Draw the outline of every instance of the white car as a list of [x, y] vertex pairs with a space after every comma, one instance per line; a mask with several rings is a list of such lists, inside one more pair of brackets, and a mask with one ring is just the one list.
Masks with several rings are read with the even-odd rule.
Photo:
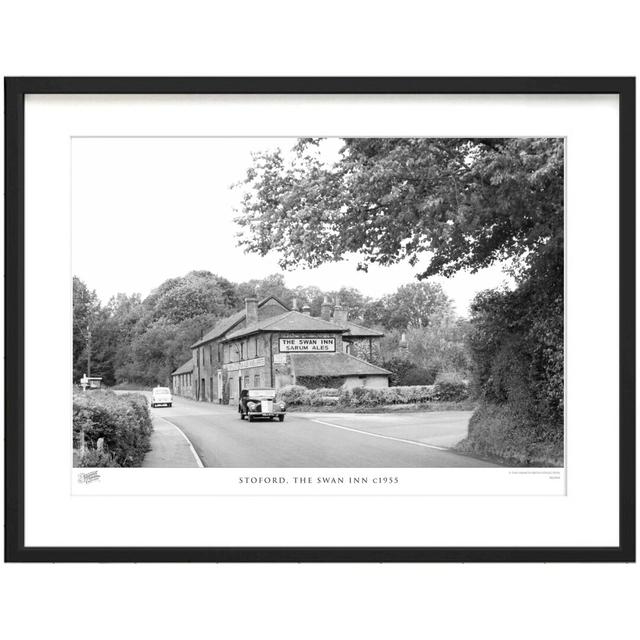
[[151, 407], [154, 408], [159, 405], [165, 405], [171, 408], [172, 404], [172, 396], [169, 388], [163, 387], [158, 386], [153, 389], [152, 394], [151, 403]]

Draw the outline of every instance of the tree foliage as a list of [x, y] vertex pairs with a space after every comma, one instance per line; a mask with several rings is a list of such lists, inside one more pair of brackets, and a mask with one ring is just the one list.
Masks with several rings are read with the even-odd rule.
[[430, 266], [420, 275], [452, 274], [461, 269], [477, 270], [500, 260], [562, 249], [564, 148], [562, 139], [509, 138], [505, 139], [346, 138], [338, 160], [329, 166], [323, 158], [318, 140], [301, 140], [288, 158], [280, 150], [257, 155], [245, 178], [242, 210], [236, 219], [241, 228], [240, 245], [263, 256], [274, 250], [280, 257], [280, 264], [284, 269], [300, 266], [314, 267], [353, 254], [360, 255], [363, 270], [370, 264], [388, 265], [407, 260], [414, 265], [428, 250], [431, 254]]
[[366, 308], [364, 315], [365, 324], [373, 325], [378, 324], [390, 329], [398, 329], [402, 330], [427, 327], [431, 322], [440, 322], [444, 316], [454, 316], [453, 304], [443, 291], [441, 285], [427, 282], [418, 282], [400, 286], [394, 293], [384, 296]]

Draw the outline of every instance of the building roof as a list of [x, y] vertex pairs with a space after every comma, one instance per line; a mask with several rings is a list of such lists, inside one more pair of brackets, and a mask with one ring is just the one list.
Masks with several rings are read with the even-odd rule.
[[194, 367], [193, 363], [193, 359], [189, 359], [189, 360], [175, 370], [171, 375], [176, 375], [193, 372], [193, 367]]
[[296, 311], [289, 311], [284, 313], [258, 322], [258, 323], [234, 332], [225, 337], [225, 340], [232, 340], [260, 331], [278, 331], [282, 332], [297, 331], [345, 333], [346, 329], [339, 325]]
[[296, 376], [319, 376], [340, 377], [348, 375], [390, 375], [392, 372], [345, 353], [295, 353], [290, 355], [292, 363], [292, 368]]
[[[244, 308], [239, 311], [226, 318], [219, 320], [212, 329], [199, 340], [190, 347], [194, 348], [217, 338], [223, 335], [235, 326], [244, 320], [246, 316], [246, 308]], [[274, 296], [268, 296], [258, 302], [258, 307], [262, 306], [268, 301], [272, 299], [276, 301], [285, 308], [288, 308], [284, 303]]]
[[349, 332], [346, 337], [383, 337], [385, 333], [348, 321], [345, 323], [340, 325], [347, 329]]

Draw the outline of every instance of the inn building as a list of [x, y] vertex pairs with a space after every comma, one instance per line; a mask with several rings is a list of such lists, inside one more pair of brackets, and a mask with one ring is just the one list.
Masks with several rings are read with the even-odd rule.
[[192, 347], [193, 357], [172, 373], [173, 394], [214, 403], [236, 404], [243, 388], [279, 387], [294, 384], [315, 388], [324, 387], [388, 387], [390, 372], [379, 366], [381, 332], [348, 321], [348, 310], [337, 304], [333, 306], [325, 297], [319, 317], [311, 316], [308, 305], [299, 310], [295, 298], [289, 307], [273, 295], [259, 301], [255, 298], [246, 298], [244, 309], [220, 321]]

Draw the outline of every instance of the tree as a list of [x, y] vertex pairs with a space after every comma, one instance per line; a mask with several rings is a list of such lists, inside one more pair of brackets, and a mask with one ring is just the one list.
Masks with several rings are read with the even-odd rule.
[[91, 342], [97, 321], [100, 305], [95, 291], [89, 290], [86, 284], [79, 278], [74, 276], [73, 281], [73, 378], [75, 382], [87, 371], [91, 358]]
[[118, 347], [117, 325], [112, 321], [110, 309], [106, 307], [102, 307], [95, 292], [89, 289], [85, 283], [75, 276], [73, 282], [73, 379], [76, 383], [86, 373], [95, 377], [102, 377], [104, 384], [111, 385], [115, 380], [114, 373], [115, 353]]
[[371, 299], [365, 297], [357, 288], [344, 286], [339, 289], [330, 291], [328, 294], [334, 303], [339, 302], [341, 306], [348, 309], [349, 314], [347, 319], [354, 321], [363, 321], [363, 315]]
[[311, 315], [316, 316], [320, 315], [322, 303], [326, 294], [319, 288], [315, 286], [310, 286], [306, 287], [302, 286], [297, 286], [292, 291], [292, 295], [297, 298], [298, 308], [300, 310], [307, 304], [310, 308]]
[[400, 286], [395, 293], [385, 296], [375, 303], [366, 307], [364, 311], [364, 317], [367, 324], [380, 325], [388, 329], [395, 329], [406, 330], [410, 328], [420, 328], [428, 326], [435, 315], [447, 315], [454, 318], [453, 304], [443, 291], [441, 285], [424, 282], [420, 282]]
[[285, 303], [289, 300], [292, 295], [292, 291], [286, 286], [283, 274], [272, 274], [260, 279], [254, 279], [241, 283], [236, 286], [237, 295], [241, 302], [247, 297], [256, 297], [260, 300], [268, 296], [274, 296]]
[[149, 310], [152, 321], [163, 319], [175, 323], [204, 314], [224, 315], [238, 305], [238, 299], [230, 282], [207, 271], [192, 271], [183, 277], [170, 279], [166, 281], [145, 299], [144, 306]]
[[313, 267], [355, 253], [361, 257], [360, 267], [365, 270], [368, 264], [390, 265], [407, 259], [413, 265], [429, 250], [432, 259], [422, 277], [438, 274], [450, 275], [461, 269], [476, 270], [506, 258], [523, 258], [526, 265], [542, 253], [562, 251], [564, 146], [562, 139], [465, 139], [345, 139], [338, 160], [330, 166], [322, 159], [317, 140], [303, 139], [295, 146], [292, 160], [285, 160], [280, 151], [258, 154], [245, 179], [241, 212], [236, 219], [241, 228], [240, 245], [261, 255], [276, 251], [283, 269], [300, 266]]

